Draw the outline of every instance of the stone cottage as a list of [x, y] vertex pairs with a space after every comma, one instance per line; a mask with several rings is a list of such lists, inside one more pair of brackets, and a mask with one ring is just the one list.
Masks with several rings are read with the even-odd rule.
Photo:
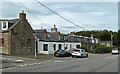
[[1, 18], [0, 23], [0, 49], [1, 53], [6, 54], [13, 54], [17, 55], [26, 54], [34, 54], [35, 48], [35, 41], [33, 36], [34, 32], [34, 31], [30, 25], [26, 18], [26, 15], [23, 10], [22, 13], [19, 13], [19, 19], [6, 20], [2, 20]]

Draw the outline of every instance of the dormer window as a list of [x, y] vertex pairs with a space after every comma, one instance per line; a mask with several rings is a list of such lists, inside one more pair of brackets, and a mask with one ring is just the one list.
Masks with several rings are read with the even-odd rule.
[[61, 36], [59, 34], [59, 40], [61, 40]]
[[68, 39], [67, 38], [67, 36], [64, 36], [64, 40]]
[[46, 39], [46, 33], [44, 33], [44, 39]]
[[2, 30], [7, 30], [8, 28], [8, 22], [7, 21], [3, 21], [2, 24]]
[[3, 28], [6, 28], [6, 22], [3, 22]]
[[64, 36], [64, 40], [66, 40], [66, 36]]
[[74, 37], [75, 42], [76, 41], [76, 37]]

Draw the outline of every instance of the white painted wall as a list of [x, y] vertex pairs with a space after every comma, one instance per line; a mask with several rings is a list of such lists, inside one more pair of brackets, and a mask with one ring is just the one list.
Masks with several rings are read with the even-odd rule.
[[92, 37], [92, 43], [94, 43], [94, 39]]
[[96, 39], [96, 43], [98, 43], [98, 39]]
[[[48, 42], [38, 41], [38, 54], [54, 54], [55, 50], [54, 52], [54, 44], [56, 44], [56, 49], [57, 51], [59, 47], [58, 47], [60, 43], [62, 45], [62, 49], [64, 49], [64, 42]], [[65, 48], [67, 43], [68, 45], [68, 49], [70, 49], [70, 45], [71, 43], [71, 48], [76, 48], [76, 45], [80, 45], [81, 48], [81, 43], [77, 43], [65, 42]], [[43, 51], [43, 44], [48, 44], [48, 51]]]

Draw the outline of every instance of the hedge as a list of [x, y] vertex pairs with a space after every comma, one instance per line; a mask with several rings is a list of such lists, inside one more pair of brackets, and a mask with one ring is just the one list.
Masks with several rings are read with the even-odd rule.
[[[96, 53], [110, 53], [112, 51], [112, 47], [100, 46], [96, 46], [98, 47], [94, 48], [94, 52]], [[95, 52], [95, 51], [96, 51], [97, 52]]]

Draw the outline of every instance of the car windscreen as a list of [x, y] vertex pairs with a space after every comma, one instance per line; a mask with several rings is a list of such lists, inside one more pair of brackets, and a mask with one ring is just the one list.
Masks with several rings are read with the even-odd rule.
[[74, 49], [70, 49], [70, 51], [74, 51]]
[[66, 49], [66, 51], [69, 51], [71, 49]]
[[76, 52], [80, 52], [80, 50], [73, 50]]
[[119, 50], [117, 49], [112, 49], [115, 50]]

